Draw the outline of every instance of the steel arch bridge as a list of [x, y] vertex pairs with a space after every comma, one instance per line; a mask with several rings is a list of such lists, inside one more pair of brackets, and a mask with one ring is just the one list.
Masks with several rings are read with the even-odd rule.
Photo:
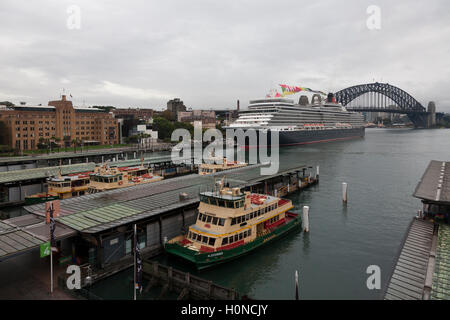
[[408, 116], [415, 126], [427, 126], [427, 121], [428, 113], [425, 107], [409, 94], [403, 90], [387, 83], [380, 83], [376, 82], [374, 83], [356, 85], [339, 91], [335, 93], [336, 100], [345, 106], [355, 99], [367, 93], [373, 93], [382, 95], [395, 102], [397, 106], [393, 107], [380, 104], [367, 106], [349, 107], [348, 110], [362, 112], [377, 112], [400, 113], [407, 114]]

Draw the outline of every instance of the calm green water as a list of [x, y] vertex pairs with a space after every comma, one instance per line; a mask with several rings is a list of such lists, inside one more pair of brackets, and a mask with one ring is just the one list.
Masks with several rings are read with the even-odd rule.
[[[280, 150], [280, 159], [283, 167], [298, 164], [320, 165], [320, 184], [308, 190], [290, 195], [298, 212], [305, 205], [310, 206], [310, 231], [308, 235], [302, 232], [294, 233], [270, 245], [233, 262], [228, 263], [209, 271], [201, 272], [200, 276], [235, 289], [256, 299], [294, 299], [294, 272], [299, 269], [300, 279], [300, 295], [302, 299], [378, 299], [382, 296], [380, 290], [368, 290], [366, 286], [366, 268], [370, 265], [377, 265], [381, 268], [382, 288], [388, 278], [403, 236], [411, 219], [421, 207], [420, 201], [411, 196], [414, 189], [430, 160], [450, 160], [450, 130], [372, 129], [367, 129], [365, 139], [286, 148]], [[132, 297], [132, 270], [128, 270], [94, 286], [91, 291], [105, 299], [127, 299]], [[162, 256], [156, 259], [180, 269], [196, 272], [178, 261]], [[349, 203], [345, 207], [341, 200], [341, 182], [348, 182]], [[153, 297], [150, 293], [142, 298]]]

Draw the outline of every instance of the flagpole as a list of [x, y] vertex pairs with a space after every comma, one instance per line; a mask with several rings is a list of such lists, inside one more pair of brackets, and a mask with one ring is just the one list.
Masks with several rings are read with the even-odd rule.
[[[53, 257], [52, 259], [53, 253], [52, 246], [52, 242], [50, 242], [50, 262], [51, 280], [51, 293], [53, 293]], [[53, 203], [50, 203], [49, 209], [50, 211], [50, 217], [53, 218]], [[51, 224], [50, 225], [50, 238], [52, 238], [52, 237]]]
[[134, 281], [133, 285], [134, 291], [134, 300], [136, 300], [136, 255], [137, 237], [136, 235], [137, 231], [137, 227], [135, 223], [134, 225]]

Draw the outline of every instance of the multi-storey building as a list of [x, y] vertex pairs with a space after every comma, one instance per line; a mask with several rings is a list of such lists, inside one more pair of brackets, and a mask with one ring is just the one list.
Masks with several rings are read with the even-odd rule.
[[116, 118], [120, 118], [127, 119], [131, 118], [136, 119], [152, 119], [153, 117], [153, 109], [129, 108], [128, 109], [122, 108], [119, 108], [111, 110]]
[[178, 116], [177, 120], [180, 122], [187, 122], [192, 124], [201, 122], [203, 128], [215, 128], [217, 120], [216, 119], [216, 115], [215, 111], [209, 110], [211, 111], [201, 110], [193, 110], [189, 111], [184, 111], [178, 112]]
[[71, 101], [66, 100], [66, 96], [63, 94], [61, 100], [54, 101], [50, 101], [47, 106], [33, 106], [23, 105], [3, 108], [0, 112], [0, 120], [5, 124], [6, 130], [6, 139], [11, 147], [17, 150], [28, 150], [37, 149], [38, 145], [40, 141], [48, 141], [56, 137], [61, 145], [70, 146], [73, 140], [78, 140], [79, 142], [100, 144], [104, 145], [118, 143], [118, 124], [112, 113], [107, 112], [103, 110], [94, 108], [74, 108]]

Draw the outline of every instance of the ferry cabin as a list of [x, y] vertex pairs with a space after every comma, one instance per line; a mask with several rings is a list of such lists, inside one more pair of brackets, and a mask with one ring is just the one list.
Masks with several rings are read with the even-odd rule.
[[184, 244], [188, 245], [189, 249], [201, 252], [211, 252], [232, 249], [253, 241], [258, 238], [270, 233], [271, 229], [286, 222], [286, 212], [293, 207], [291, 201], [282, 199], [276, 197], [257, 194], [250, 194], [250, 192], [241, 193], [239, 188], [225, 188], [219, 192], [221, 193], [209, 192], [202, 193], [200, 197], [199, 214], [195, 225], [190, 226], [187, 236], [184, 240]]
[[199, 175], [206, 175], [231, 169], [248, 166], [247, 165], [247, 163], [243, 163], [236, 161], [229, 161], [228, 162], [226, 158], [224, 158], [222, 163], [204, 163], [199, 166]]
[[89, 173], [82, 173], [84, 174], [69, 175], [64, 177], [60, 177], [52, 178], [47, 179], [48, 189], [47, 194], [57, 196], [61, 199], [65, 199], [77, 196], [84, 195], [88, 189], [90, 181], [89, 177]]

